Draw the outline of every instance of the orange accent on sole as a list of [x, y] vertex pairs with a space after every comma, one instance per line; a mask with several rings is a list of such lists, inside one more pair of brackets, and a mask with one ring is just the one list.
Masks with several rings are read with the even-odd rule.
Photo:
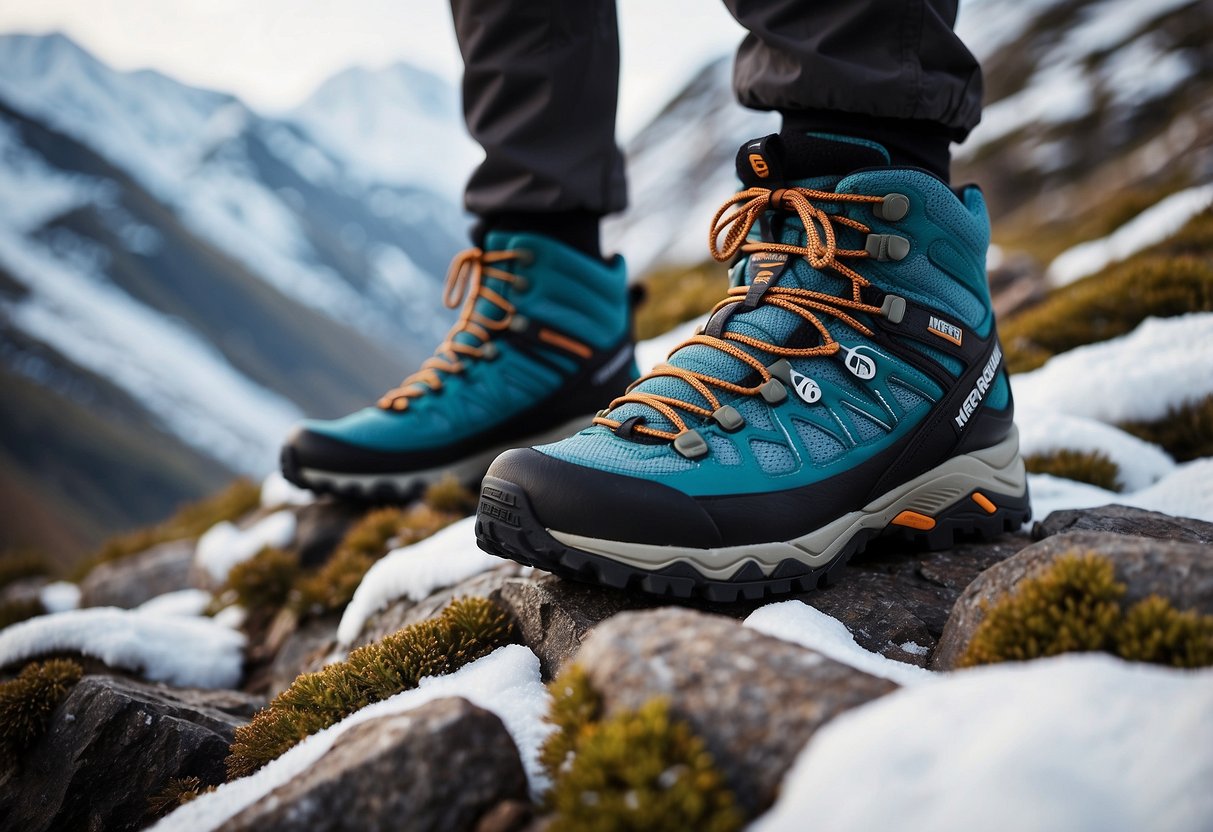
[[539, 329], [538, 336], [540, 340], [553, 345], [586, 359], [591, 358], [592, 350], [588, 346], [565, 336], [547, 329]]
[[983, 510], [989, 514], [993, 514], [996, 512], [997, 508], [993, 502], [979, 492], [974, 492], [971, 499], [980, 506]]
[[910, 528], [925, 531], [933, 529], [936, 524], [935, 518], [909, 510], [904, 510], [891, 521], [891, 524]]

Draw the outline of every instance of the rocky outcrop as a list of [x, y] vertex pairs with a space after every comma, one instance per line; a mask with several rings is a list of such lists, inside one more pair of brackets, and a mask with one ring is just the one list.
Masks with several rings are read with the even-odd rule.
[[817, 653], [755, 632], [728, 618], [675, 608], [622, 613], [596, 627], [577, 656], [593, 687], [602, 695], [606, 715], [639, 708], [654, 697], [666, 697], [673, 717], [684, 720], [705, 743], [730, 788], [747, 814], [753, 817], [773, 802], [784, 774], [809, 739], [822, 725], [842, 712], [894, 690], [895, 685], [826, 658]]
[[1110, 505], [1092, 509], [1055, 511], [1034, 526], [1033, 537], [1038, 540], [1064, 532], [1095, 531], [1189, 543], [1213, 544], [1213, 524], [1196, 519], [1179, 517], [1127, 506]]
[[932, 669], [949, 670], [956, 666], [985, 614], [985, 608], [999, 598], [1012, 593], [1025, 578], [1038, 573], [1058, 558], [1067, 554], [1092, 552], [1111, 561], [1118, 581], [1126, 584], [1125, 602], [1130, 604], [1154, 594], [1169, 599], [1178, 610], [1195, 610], [1204, 614], [1213, 614], [1213, 559], [1208, 545], [1174, 542], [1102, 532], [1068, 532], [1049, 537], [1024, 549], [1012, 557], [986, 570], [973, 581], [953, 607], [942, 637], [931, 661]]
[[191, 540], [177, 540], [157, 545], [145, 551], [116, 560], [99, 564], [91, 570], [81, 583], [81, 607], [103, 606], [132, 608], [163, 594], [189, 588], [193, 585], [191, 567], [195, 542]]
[[461, 699], [442, 699], [401, 714], [371, 719], [344, 732], [325, 755], [295, 778], [261, 798], [221, 827], [227, 832], [270, 829], [315, 832], [346, 829], [451, 832], [476, 829], [480, 819], [505, 801], [526, 800], [527, 780], [514, 743], [498, 717]]
[[0, 815], [6, 828], [34, 831], [51, 829], [110, 830], [140, 829], [147, 822], [148, 798], [164, 788], [171, 777], [198, 777], [205, 783], [216, 784], [224, 781], [224, 762], [235, 727], [246, 722], [263, 701], [238, 693], [166, 688], [118, 677], [90, 676], [80, 681], [54, 715], [47, 732], [0, 788]]
[[294, 509], [297, 523], [294, 541], [292, 547], [298, 554], [301, 565], [308, 567], [319, 566], [327, 560], [352, 524], [366, 513], [366, 506], [355, 502], [325, 498]]

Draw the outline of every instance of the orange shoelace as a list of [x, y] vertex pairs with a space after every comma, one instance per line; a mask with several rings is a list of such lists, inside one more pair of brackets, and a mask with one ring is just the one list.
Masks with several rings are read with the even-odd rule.
[[[742, 344], [771, 355], [786, 358], [832, 355], [841, 348], [816, 313], [822, 313], [838, 318], [866, 336], [872, 332], [847, 311], [879, 314], [881, 309], [861, 301], [861, 289], [870, 282], [838, 258], [869, 258], [866, 250], [840, 249], [837, 244], [834, 223], [867, 234], [872, 230], [865, 224], [847, 217], [827, 213], [815, 203], [880, 203], [883, 197], [828, 192], [804, 188], [770, 189], [755, 187], [733, 194], [715, 214], [709, 235], [709, 251], [715, 260], [726, 263], [739, 253], [749, 254], [770, 253], [802, 258], [816, 270], [830, 269], [853, 284], [850, 299], [805, 289], [770, 286], [757, 301], [797, 315], [821, 332], [821, 344], [807, 348], [783, 347], [727, 330], [717, 337], [700, 332], [682, 343], [669, 354], [691, 345], [702, 345], [722, 351], [753, 369], [759, 376], [758, 384], [748, 387], [662, 362], [633, 385], [625, 395], [611, 402], [608, 411], [628, 403], [643, 404], [662, 414], [675, 428], [673, 432], [635, 424], [634, 433], [671, 441], [689, 428], [680, 411], [707, 419], [722, 405], [712, 388], [746, 396], [759, 395], [763, 385], [772, 378], [766, 364], [735, 344]], [[808, 240], [805, 246], [768, 242], [745, 242], [753, 226], [767, 210], [794, 211], [802, 222]], [[703, 398], [707, 407], [683, 399], [635, 390], [644, 380], [663, 376], [681, 379]], [[749, 286], [731, 287], [727, 297], [714, 306], [711, 316], [730, 306], [746, 302]], [[615, 430], [623, 423], [601, 415], [593, 423]]]
[[[384, 395], [377, 403], [380, 408], [399, 411], [407, 409], [410, 400], [441, 389], [443, 385], [442, 373], [457, 374], [463, 371], [466, 365], [462, 359], [476, 359], [491, 358], [496, 352], [491, 340], [493, 333], [507, 330], [517, 308], [498, 292], [484, 284], [485, 278], [495, 278], [510, 284], [521, 282], [522, 277], [492, 265], [514, 260], [525, 260], [527, 252], [510, 250], [485, 252], [478, 248], [471, 248], [456, 255], [447, 274], [443, 295], [444, 304], [451, 309], [462, 307], [459, 319], [432, 356], [425, 361], [418, 370]], [[478, 312], [476, 306], [479, 299], [485, 299], [503, 312], [502, 318], [494, 320]], [[468, 333], [480, 343], [473, 346], [455, 339], [462, 333]]]

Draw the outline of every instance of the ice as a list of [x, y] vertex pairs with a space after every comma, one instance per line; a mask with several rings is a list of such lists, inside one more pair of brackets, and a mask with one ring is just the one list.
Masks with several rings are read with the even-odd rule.
[[418, 602], [440, 588], [453, 585], [500, 565], [506, 561], [479, 550], [474, 537], [475, 517], [468, 517], [415, 544], [393, 550], [373, 565], [364, 577], [343, 615], [337, 631], [338, 642], [349, 646], [358, 636], [368, 618], [400, 597]]
[[157, 615], [195, 617], [203, 615], [210, 604], [213, 597], [210, 592], [200, 589], [188, 588], [159, 595], [147, 601], [135, 608], [139, 612]]
[[1148, 318], [1129, 334], [1113, 339], [1080, 347], [1053, 357], [1038, 370], [1013, 376], [1011, 380], [1017, 406], [1036, 411], [1055, 411], [1110, 423], [1137, 420], [1157, 420], [1165, 416], [1168, 410], [1213, 394], [1213, 311], [1162, 319]]
[[860, 647], [844, 624], [830, 616], [800, 601], [792, 600], [764, 605], [745, 618], [744, 625], [764, 634], [805, 647], [861, 671], [905, 685], [911, 685], [931, 680], [935, 675], [923, 668], [890, 659]]
[[309, 490], [301, 488], [289, 482], [279, 470], [275, 469], [268, 474], [262, 482], [260, 495], [260, 503], [263, 508], [272, 509], [284, 506], [299, 506], [311, 504], [315, 501], [315, 494]]
[[249, 559], [266, 547], [284, 547], [290, 544], [296, 532], [296, 518], [293, 512], [285, 510], [274, 513], [241, 530], [231, 522], [223, 521], [210, 528], [199, 539], [195, 551], [194, 562], [206, 571], [215, 582], [220, 583], [225, 580], [232, 567]]
[[65, 581], [56, 581], [44, 585], [39, 592], [39, 600], [44, 610], [48, 613], [58, 613], [78, 609], [82, 592], [76, 584]]
[[59, 653], [78, 653], [98, 659], [111, 666], [137, 672], [147, 680], [188, 687], [233, 688], [240, 682], [243, 662], [244, 635], [207, 619], [157, 614], [153, 612], [102, 607], [75, 610], [36, 617], [0, 631], [0, 666], [8, 666], [43, 655]]
[[1173, 235], [1191, 218], [1213, 205], [1213, 183], [1182, 190], [1163, 199], [1120, 227], [1108, 236], [1078, 244], [1059, 255], [1051, 262], [1047, 270], [1047, 277], [1054, 286], [1066, 285], [1086, 276], [1100, 271], [1110, 264], [1120, 261]]
[[1174, 832], [1208, 832], [1213, 820], [1213, 670], [1190, 672], [1129, 663], [1102, 654], [1072, 654], [1028, 663], [1013, 663], [947, 675], [933, 684], [908, 687], [837, 717], [814, 736], [785, 778], [774, 808], [749, 827], [750, 832], [798, 832], [809, 827], [837, 832], [886, 829], [1100, 832], [1133, 832], [1144, 829]]
[[204, 794], [161, 820], [153, 829], [163, 832], [201, 832], [218, 828], [230, 818], [317, 763], [345, 731], [369, 719], [404, 713], [437, 699], [461, 697], [498, 715], [514, 740], [527, 773], [532, 795], [537, 797], [549, 783], [538, 761], [539, 746], [553, 728], [543, 720], [551, 698], [540, 678], [539, 661], [525, 646], [507, 645], [449, 675], [424, 678], [418, 687], [362, 709], [331, 727], [309, 737], [254, 774], [221, 785], [215, 792]]
[[1136, 491], [1147, 487], [1171, 473], [1175, 468], [1175, 463], [1167, 453], [1157, 446], [1142, 440], [1117, 428], [1089, 418], [1071, 415], [1055, 410], [1026, 406], [1016, 402], [1016, 423], [1019, 429], [1020, 449], [1023, 456], [1048, 453], [1061, 450], [1084, 452], [1099, 451], [1115, 462], [1120, 470], [1119, 480], [1126, 491]]

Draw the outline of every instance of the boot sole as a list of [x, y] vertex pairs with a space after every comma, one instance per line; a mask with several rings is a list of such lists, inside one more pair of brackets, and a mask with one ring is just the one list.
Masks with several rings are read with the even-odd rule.
[[587, 414], [552, 428], [510, 443], [503, 443], [446, 465], [415, 471], [372, 474], [352, 474], [299, 467], [289, 446], [282, 451], [281, 468], [286, 479], [296, 485], [322, 495], [329, 494], [350, 499], [377, 502], [406, 502], [420, 497], [428, 486], [438, 482], [448, 475], [452, 475], [465, 487], [478, 487], [492, 461], [505, 450], [550, 443], [568, 437], [589, 426], [595, 414]]
[[478, 545], [487, 552], [575, 580], [673, 598], [698, 598], [725, 603], [812, 590], [834, 582], [847, 561], [877, 536], [894, 535], [916, 546], [937, 550], [949, 548], [959, 540], [988, 540], [1020, 528], [1031, 516], [1025, 469], [1018, 451], [1018, 435], [1016, 430], [996, 446], [956, 457], [873, 500], [868, 505], [791, 540], [709, 549], [660, 546], [584, 537], [546, 528], [538, 521], [525, 491], [514, 483], [487, 476], [482, 485], [476, 527]]

